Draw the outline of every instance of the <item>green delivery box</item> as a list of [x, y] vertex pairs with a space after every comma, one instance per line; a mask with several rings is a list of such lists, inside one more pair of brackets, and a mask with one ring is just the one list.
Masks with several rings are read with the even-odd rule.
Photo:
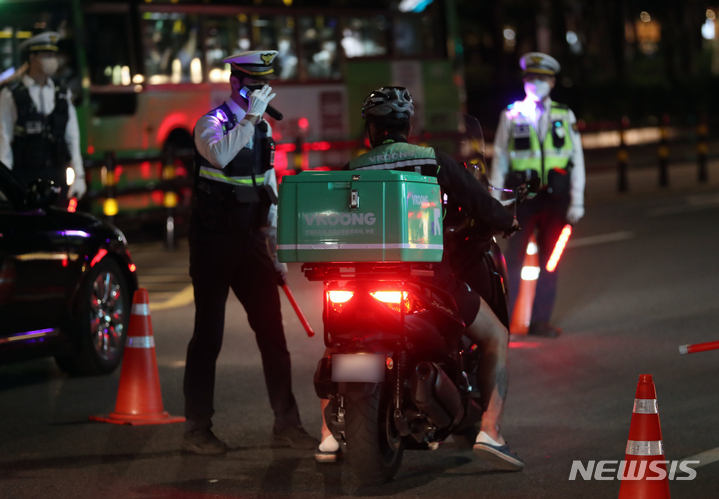
[[279, 188], [278, 219], [278, 260], [285, 262], [441, 262], [443, 247], [442, 208], [439, 187], [435, 178], [424, 176], [414, 172], [357, 170], [328, 172], [304, 172], [296, 176], [285, 176]]

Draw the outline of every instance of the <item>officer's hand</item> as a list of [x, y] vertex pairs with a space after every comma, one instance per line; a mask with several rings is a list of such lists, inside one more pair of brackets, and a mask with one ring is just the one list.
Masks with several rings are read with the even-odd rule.
[[579, 222], [585, 213], [584, 207], [580, 205], [573, 205], [569, 207], [566, 217], [568, 223], [573, 225]]
[[73, 183], [70, 187], [67, 196], [69, 198], [76, 197], [80, 199], [84, 196], [87, 190], [86, 183], [84, 177], [76, 177]]
[[513, 221], [512, 225], [509, 229], [504, 232], [503, 237], [504, 239], [510, 238], [513, 234], [521, 229], [518, 222], [516, 218]]
[[261, 118], [265, 112], [268, 104], [276, 95], [275, 93], [271, 93], [273, 88], [266, 84], [262, 89], [253, 91], [249, 96], [249, 108], [247, 114], [257, 116]]
[[288, 268], [286, 263], [279, 262], [276, 258], [274, 262], [275, 271], [279, 274], [283, 275], [283, 276], [287, 274], [288, 272]]

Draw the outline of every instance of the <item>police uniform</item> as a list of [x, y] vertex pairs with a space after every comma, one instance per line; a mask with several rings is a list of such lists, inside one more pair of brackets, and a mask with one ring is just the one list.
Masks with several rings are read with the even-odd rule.
[[[255, 126], [244, 118], [246, 112], [231, 98], [198, 120], [194, 132], [195, 154], [194, 205], [190, 223], [190, 274], [193, 281], [196, 310], [194, 332], [188, 347], [184, 384], [187, 430], [196, 431], [210, 428], [213, 409], [216, 362], [222, 343], [226, 301], [231, 288], [244, 307], [261, 353], [266, 384], [275, 419], [275, 430], [300, 426], [298, 408], [291, 388], [291, 364], [283, 329], [278, 288], [276, 253], [276, 179], [273, 167], [272, 131], [267, 122], [260, 119]], [[225, 59], [235, 71], [241, 71], [256, 79], [266, 79], [273, 76], [271, 63], [276, 51], [252, 51]]]
[[[522, 230], [509, 241], [506, 256], [509, 275], [510, 307], [513, 308], [517, 298], [523, 260], [530, 235], [536, 233], [540, 270], [533, 307], [531, 333], [535, 327], [548, 329], [556, 295], [557, 271], [547, 273], [546, 266], [564, 225], [570, 220], [576, 222], [583, 215], [585, 176], [583, 152], [574, 113], [565, 105], [552, 101], [548, 95], [541, 99], [533, 98], [528, 94], [526, 99], [510, 105], [501, 115], [494, 143], [494, 154], [490, 181], [496, 187], [513, 188], [531, 178], [541, 178], [541, 189], [535, 198], [520, 204], [517, 209], [517, 218]], [[555, 75], [560, 69], [559, 63], [550, 56], [534, 52], [521, 57], [520, 63], [525, 75], [534, 74]]]
[[[5, 85], [0, 94], [0, 162], [12, 170], [17, 178], [25, 185], [38, 179], [51, 180], [62, 189], [62, 194], [58, 200], [59, 204], [67, 203], [66, 198], [67, 188], [66, 169], [70, 165], [74, 171], [75, 181], [82, 184], [80, 196], [85, 192], [84, 171], [80, 148], [80, 137], [77, 115], [71, 99], [71, 93], [64, 85], [49, 78], [43, 86], [39, 84], [27, 73]], [[19, 47], [28, 52], [56, 52], [59, 33], [46, 32], [28, 39]]]

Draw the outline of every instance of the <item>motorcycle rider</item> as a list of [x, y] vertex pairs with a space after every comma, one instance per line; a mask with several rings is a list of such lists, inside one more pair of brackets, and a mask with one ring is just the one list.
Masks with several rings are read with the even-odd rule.
[[[488, 225], [509, 233], [519, 228], [516, 220], [465, 168], [461, 167], [448, 155], [438, 150], [408, 144], [407, 139], [411, 131], [410, 118], [415, 114], [412, 98], [407, 88], [393, 86], [376, 89], [364, 101], [362, 112], [372, 150], [350, 161], [345, 170], [380, 169], [414, 171], [436, 178], [444, 194], [462, 207], [470, 216]], [[501, 434], [501, 419], [508, 386], [507, 356], [508, 352], [508, 331], [480, 295], [454, 276], [445, 251], [442, 262], [434, 268], [435, 274], [432, 284], [449, 292], [455, 300], [466, 327], [464, 334], [480, 348], [483, 360], [478, 375], [484, 413], [474, 447], [475, 452], [493, 463], [497, 468], [518, 471], [524, 467], [524, 463], [511, 451]], [[336, 460], [340, 446], [324, 423], [324, 410], [329, 401], [322, 400], [323, 420], [322, 439], [316, 453], [317, 462], [329, 462]]]

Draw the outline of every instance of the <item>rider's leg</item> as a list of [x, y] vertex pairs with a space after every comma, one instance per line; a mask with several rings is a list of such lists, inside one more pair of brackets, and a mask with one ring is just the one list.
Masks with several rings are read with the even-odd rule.
[[325, 409], [329, 403], [329, 399], [321, 399], [322, 426], [321, 429], [321, 442], [325, 440], [328, 437], [332, 435], [326, 423], [325, 416]]
[[[338, 450], [339, 446], [332, 434], [327, 425], [325, 417], [325, 410], [330, 401], [327, 399], [321, 399], [321, 409], [322, 419], [321, 436], [319, 450], [326, 452], [335, 452]], [[332, 349], [327, 348], [324, 353], [324, 357], [328, 357], [332, 353]], [[326, 440], [330, 437], [333, 437], [329, 440]]]
[[474, 322], [467, 328], [465, 333], [480, 349], [482, 355], [477, 374], [484, 412], [481, 423], [481, 430], [485, 432], [493, 439], [501, 445], [505, 443], [501, 435], [501, 420], [508, 387], [508, 378], [507, 361], [509, 333], [506, 328], [496, 316], [484, 299], [481, 299], [480, 309]]

